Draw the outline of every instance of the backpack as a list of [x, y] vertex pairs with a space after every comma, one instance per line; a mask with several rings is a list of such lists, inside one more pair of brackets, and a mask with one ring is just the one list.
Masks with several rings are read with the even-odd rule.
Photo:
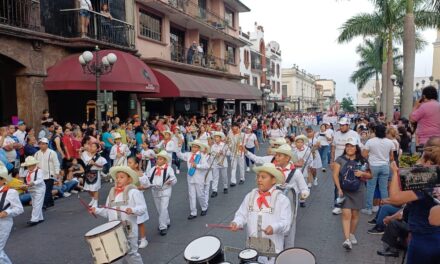
[[361, 182], [360, 178], [356, 177], [354, 173], [354, 172], [357, 168], [358, 164], [358, 161], [352, 160], [350, 160], [343, 156], [340, 157], [345, 161], [345, 163], [341, 168], [339, 173], [340, 179], [340, 183], [341, 189], [345, 191], [354, 192], [358, 190], [360, 186]]

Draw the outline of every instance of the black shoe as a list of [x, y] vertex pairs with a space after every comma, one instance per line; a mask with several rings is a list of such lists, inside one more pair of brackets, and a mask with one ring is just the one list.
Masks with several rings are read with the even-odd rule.
[[231, 183], [230, 185], [231, 187], [235, 187], [237, 185], [235, 183]]
[[377, 251], [377, 254], [381, 256], [388, 257], [395, 257], [395, 258], [399, 257], [399, 252], [392, 251], [386, 250], [382, 250], [384, 251]]
[[228, 189], [226, 187], [223, 192], [225, 194], [229, 193], [228, 192]]
[[197, 217], [196, 215], [189, 215], [187, 219], [190, 220], [191, 220]]
[[306, 206], [305, 202], [300, 202], [300, 207], [305, 208], [303, 207], [307, 207]]
[[371, 229], [367, 231], [369, 235], [370, 234], [376, 235], [380, 235], [384, 234], [384, 229], [380, 227], [378, 227], [377, 225]]
[[171, 226], [169, 223], [167, 226], [168, 230]]
[[41, 223], [45, 221], [46, 220], [39, 220], [38, 223]]
[[375, 225], [377, 224], [376, 219], [375, 217], [374, 219], [373, 219], [369, 221], [368, 220], [368, 224], [376, 226]]
[[27, 225], [32, 226], [34, 226], [38, 224], [39, 222], [28, 221], [27, 224]]
[[199, 215], [204, 216], [206, 215], [208, 210], [201, 211], [201, 214]]
[[161, 231], [160, 229], [160, 234], [161, 236], [165, 236], [167, 233], [167, 229], [162, 229]]
[[244, 182], [245, 181], [241, 180], [239, 182], [240, 186], [242, 184], [244, 184]]
[[211, 197], [212, 198], [216, 197], [218, 195], [217, 192], [212, 192]]

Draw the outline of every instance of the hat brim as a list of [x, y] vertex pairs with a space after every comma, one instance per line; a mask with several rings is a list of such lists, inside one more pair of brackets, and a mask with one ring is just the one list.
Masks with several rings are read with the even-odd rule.
[[213, 137], [221, 137], [221, 139], [225, 139], [225, 135], [223, 134], [224, 135], [220, 134], [213, 134]]
[[156, 154], [156, 158], [161, 157], [167, 160], [168, 163], [170, 161], [170, 157], [168, 155]]
[[266, 172], [274, 177], [275, 177], [276, 181], [277, 184], [281, 184], [284, 183], [284, 176], [282, 172], [275, 168], [271, 168], [263, 166], [259, 166], [261, 167], [255, 167], [254, 166], [253, 171], [258, 174], [260, 172]]
[[35, 161], [33, 162], [28, 163], [24, 162], [25, 163], [21, 164], [21, 167], [26, 167], [34, 165], [36, 165], [40, 162], [39, 161]]
[[293, 159], [293, 153], [292, 151], [284, 150], [280, 150], [277, 148], [278, 149], [274, 149], [273, 152], [276, 153], [285, 155], [290, 157], [290, 159]]
[[161, 134], [167, 134], [172, 135], [172, 132], [170, 131], [162, 131]]
[[295, 138], [295, 142], [298, 140], [303, 140], [303, 141], [306, 145], [309, 141], [310, 140], [306, 137], [302, 135], [300, 136], [299, 136]]
[[137, 174], [134, 170], [127, 166], [117, 166], [110, 168], [109, 172], [111, 177], [116, 181], [116, 176], [118, 172], [122, 172], [127, 174], [128, 176], [132, 178], [132, 184], [137, 185], [138, 185], [139, 181], [139, 178]]
[[195, 145], [197, 146], [202, 150], [206, 149], [206, 146], [202, 143], [197, 143], [199, 142], [193, 143], [195, 142], [190, 142], [188, 145], [191, 147]]

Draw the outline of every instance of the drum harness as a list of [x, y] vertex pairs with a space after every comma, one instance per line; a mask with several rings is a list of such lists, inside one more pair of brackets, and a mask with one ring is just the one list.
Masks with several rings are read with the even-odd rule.
[[[120, 210], [121, 205], [122, 206], [126, 206], [128, 205], [129, 195], [129, 191], [133, 189], [138, 189], [133, 185], [131, 184], [126, 187], [125, 188], [123, 192], [123, 201], [115, 202], [115, 197], [116, 199], [115, 193], [115, 189], [114, 187], [110, 190], [108, 198], [109, 198], [109, 207], [115, 207]], [[127, 229], [127, 233], [130, 234], [132, 230], [130, 222], [126, 220], [124, 221], [123, 221], [121, 216], [121, 212], [117, 211], [116, 212], [117, 216], [117, 220], [121, 221], [126, 228]]]
[[2, 212], [9, 208], [11, 204], [9, 202], [5, 207], [4, 205], [6, 201], [6, 197], [9, 190], [7, 188], [6, 191], [2, 192], [2, 197], [0, 199], [0, 212]]

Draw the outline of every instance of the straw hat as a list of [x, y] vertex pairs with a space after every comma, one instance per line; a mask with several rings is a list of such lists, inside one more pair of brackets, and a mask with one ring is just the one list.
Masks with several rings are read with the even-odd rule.
[[295, 142], [298, 140], [304, 140], [302, 141], [306, 144], [308, 144], [309, 140], [305, 135], [300, 135], [296, 137], [295, 138]]
[[276, 145], [280, 145], [280, 146], [285, 144], [287, 143], [285, 139], [286, 138], [280, 137], [279, 138], [273, 139], [270, 140], [270, 145], [272, 146]]
[[6, 180], [6, 182], [10, 182], [12, 179], [12, 177], [8, 174], [8, 170], [7, 169], [3, 163], [3, 162], [0, 161], [0, 178], [2, 178]]
[[224, 139], [225, 138], [225, 134], [223, 132], [219, 131], [215, 131], [212, 133], [213, 137], [218, 136], [222, 138], [220, 139]]
[[116, 132], [113, 134], [114, 139], [121, 139], [122, 137], [120, 133]]
[[166, 130], [160, 133], [164, 134], [166, 133], [169, 134], [171, 137], [173, 134], [170, 130]]
[[109, 172], [112, 178], [116, 181], [116, 174], [119, 172], [123, 172], [127, 174], [128, 176], [132, 178], [132, 184], [137, 185], [139, 181], [137, 173], [134, 170], [127, 166], [115, 166], [111, 168], [110, 167], [110, 172]]
[[266, 172], [276, 178], [276, 183], [278, 184], [282, 184], [284, 181], [284, 176], [282, 172], [276, 168], [274, 164], [272, 163], [265, 163], [261, 166], [255, 167], [253, 169], [257, 174], [260, 172]]
[[40, 162], [32, 156], [28, 156], [27, 158], [26, 156], [25, 162], [21, 164], [21, 167], [26, 167], [38, 164]]
[[156, 157], [161, 157], [167, 160], [168, 163], [170, 160], [170, 158], [168, 154], [165, 150], [163, 150], [161, 151], [157, 154], [156, 153]]
[[192, 145], [196, 145], [200, 147], [201, 151], [202, 150], [206, 149], [207, 146], [202, 142], [199, 140], [195, 140], [191, 142], [188, 144], [191, 148]]
[[290, 157], [290, 159], [293, 159], [293, 154], [292, 149], [288, 144], [284, 144], [277, 148], [273, 149], [273, 152], [286, 155]]

